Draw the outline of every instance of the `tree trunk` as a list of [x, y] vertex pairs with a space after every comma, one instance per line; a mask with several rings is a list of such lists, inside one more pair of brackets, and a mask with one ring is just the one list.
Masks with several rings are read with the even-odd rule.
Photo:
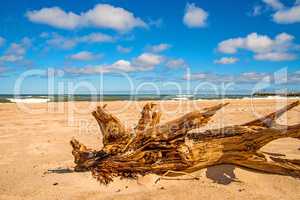
[[94, 176], [101, 182], [107, 184], [116, 176], [134, 178], [138, 175], [144, 175], [148, 173], [163, 174], [169, 171], [177, 171], [192, 172], [210, 166], [222, 164], [232, 164], [265, 172], [285, 175], [300, 176], [300, 160], [294, 160], [284, 159], [273, 157], [267, 158], [259, 149], [271, 141], [281, 138], [287, 137], [300, 138], [300, 124], [291, 126], [277, 125], [275, 120], [285, 112], [300, 104], [300, 101], [297, 101], [279, 110], [264, 117], [241, 125], [230, 126], [219, 129], [208, 130], [201, 132], [191, 132], [193, 129], [205, 126], [216, 112], [227, 104], [220, 104], [206, 109], [202, 112], [197, 111], [189, 113], [175, 120], [159, 125], [159, 122], [161, 114], [155, 110], [155, 104], [146, 104], [142, 111], [141, 118], [133, 133], [126, 131], [120, 120], [116, 117], [106, 112], [104, 107], [99, 107], [93, 114], [99, 124], [103, 137], [104, 148], [98, 152], [87, 148], [74, 139], [70, 140], [73, 148], [72, 154], [74, 155], [76, 165], [75, 170], [80, 171], [90, 170]]

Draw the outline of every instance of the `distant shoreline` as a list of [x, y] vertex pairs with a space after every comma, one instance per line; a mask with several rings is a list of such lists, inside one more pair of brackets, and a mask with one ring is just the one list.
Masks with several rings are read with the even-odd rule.
[[280, 93], [265, 92], [261, 92], [259, 93], [254, 93], [253, 96], [258, 96], [262, 97], [269, 96], [274, 96], [289, 97], [300, 97], [300, 92], [296, 92]]
[[300, 98], [300, 93], [286, 94], [281, 94], [281, 95], [273, 93], [256, 93], [252, 95], [223, 95], [225, 96], [208, 94], [204, 95], [203, 94], [195, 95], [144, 95], [102, 95], [104, 96], [96, 95], [75, 95], [71, 96], [67, 95], [21, 95], [16, 97], [13, 95], [0, 95], [0, 103], [38, 103], [61, 102], [101, 102], [106, 101], [104, 102], [113, 101], [194, 101], [217, 100], [232, 100], [255, 99], [269, 99], [292, 98]]

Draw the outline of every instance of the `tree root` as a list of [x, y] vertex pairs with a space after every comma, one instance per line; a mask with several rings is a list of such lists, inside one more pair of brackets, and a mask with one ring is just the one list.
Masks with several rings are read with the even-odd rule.
[[300, 124], [289, 126], [276, 124], [276, 121], [283, 113], [299, 105], [300, 101], [296, 101], [279, 110], [264, 117], [241, 125], [228, 126], [220, 129], [213, 129], [195, 133], [196, 132], [188, 133], [193, 129], [205, 126], [214, 114], [229, 103], [217, 105], [203, 110], [202, 112], [196, 111], [189, 113], [172, 121], [159, 125], [161, 113], [155, 110], [155, 104], [146, 104], [143, 109], [138, 124], [135, 128], [133, 133], [126, 130], [119, 119], [106, 111], [104, 107], [99, 107], [93, 114], [99, 124], [103, 137], [103, 143], [104, 147], [99, 151], [89, 149], [75, 139], [71, 140], [76, 171], [83, 171], [90, 170], [95, 178], [96, 178], [102, 183], [107, 184], [112, 181], [114, 177], [118, 176], [124, 178], [135, 178], [139, 175], [144, 175], [150, 173], [155, 173], [164, 177], [173, 171], [180, 175], [188, 173], [204, 168], [215, 165], [224, 164], [231, 164], [265, 172], [270, 173], [300, 177], [300, 160], [289, 160], [271, 156], [269, 161], [263, 153], [259, 152], [259, 149], [274, 140], [286, 137], [300, 138]]

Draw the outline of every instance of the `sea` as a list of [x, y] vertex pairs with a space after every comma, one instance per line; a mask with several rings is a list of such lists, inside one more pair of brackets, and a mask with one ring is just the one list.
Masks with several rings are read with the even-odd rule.
[[[128, 94], [115, 94], [93, 95], [82, 94], [70, 95], [57, 95], [35, 94], [23, 94], [18, 96], [9, 94], [0, 94], [0, 103], [40, 103], [57, 102], [80, 101], [126, 101], [130, 100], [133, 101], [156, 100], [171, 100], [175, 101], [198, 100], [207, 100], [230, 99], [238, 99], [261, 98], [265, 99], [282, 98], [287, 98], [282, 96], [255, 96], [248, 94], [231, 94], [225, 95], [203, 94], [179, 94], [181, 95], [175, 94], [162, 94], [158, 95], [154, 94], [140, 94], [136, 95]], [[300, 98], [300, 96], [296, 97], [288, 97], [291, 98]]]

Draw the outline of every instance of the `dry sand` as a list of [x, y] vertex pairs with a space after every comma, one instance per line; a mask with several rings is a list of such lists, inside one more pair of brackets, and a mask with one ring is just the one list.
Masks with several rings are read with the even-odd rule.
[[[78, 109], [88, 109], [86, 113], [77, 113], [66, 103], [50, 103], [26, 105], [35, 109], [47, 109], [50, 105], [55, 107], [47, 111], [42, 110], [38, 113], [29, 113], [20, 108], [15, 104], [0, 104], [0, 199], [7, 200], [29, 199], [50, 200], [61, 199], [65, 200], [72, 199], [119, 199], [207, 199], [245, 199], [300, 199], [300, 180], [292, 177], [261, 173], [229, 165], [224, 165], [212, 167], [194, 173], [201, 180], [162, 180], [155, 185], [156, 175], [148, 175], [137, 180], [121, 180], [117, 178], [108, 186], [101, 185], [93, 178], [89, 172], [81, 173], [46, 173], [50, 169], [73, 167], [73, 161], [69, 141], [72, 137], [76, 137], [82, 142], [93, 148], [100, 148], [102, 144], [99, 128], [89, 112], [97, 105], [89, 106], [89, 102], [70, 102]], [[255, 100], [252, 105], [251, 100], [228, 100], [231, 104], [217, 113], [212, 120], [205, 128], [218, 127], [226, 125], [243, 123], [254, 118], [258, 115], [266, 114], [284, 105], [285, 101], [265, 100]], [[187, 101], [181, 104], [173, 101], [165, 101], [160, 103], [164, 111], [162, 121], [166, 121], [192, 110], [195, 105], [199, 109], [218, 103], [218, 101]], [[132, 103], [117, 101], [113, 102], [107, 102], [109, 111], [117, 111], [122, 109], [117, 115], [128, 125], [135, 125], [139, 116], [139, 110], [145, 102]], [[275, 141], [267, 145], [263, 150], [269, 152], [285, 154], [285, 157], [300, 158], [300, 140], [286, 138]], [[279, 123], [290, 124], [300, 123], [300, 106], [278, 119]], [[75, 123], [69, 122], [72, 115]]]

